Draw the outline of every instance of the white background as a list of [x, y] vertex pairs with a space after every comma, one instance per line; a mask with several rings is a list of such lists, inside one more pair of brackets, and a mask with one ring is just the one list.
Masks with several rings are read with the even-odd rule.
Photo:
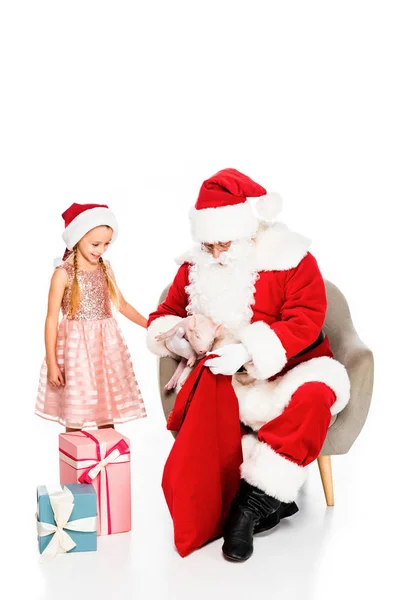
[[[1, 98], [1, 223], [2, 380], [1, 495], [2, 597], [52, 600], [68, 598], [208, 598], [262, 595], [269, 598], [323, 599], [382, 596], [386, 599], [398, 597], [398, 463], [396, 459], [399, 411], [397, 339], [398, 335], [398, 241], [400, 102], [398, 78], [399, 24], [396, 2], [325, 2], [207, 1], [77, 2], [4, 0], [0, 8]], [[311, 238], [322, 272], [346, 293], [359, 336], [374, 350], [376, 365], [374, 397], [365, 429], [348, 455], [334, 459], [336, 508], [326, 510], [315, 464], [299, 499], [300, 513], [269, 535], [257, 538], [254, 557], [242, 566], [224, 563], [218, 541], [182, 560], [174, 550], [171, 525], [160, 487], [161, 472], [172, 441], [164, 423], [157, 389], [156, 360], [145, 348], [145, 331], [119, 317], [147, 407], [148, 419], [118, 428], [132, 440], [133, 528], [130, 534], [100, 539], [98, 553], [63, 556], [44, 566], [39, 563], [34, 522], [36, 485], [58, 481], [57, 437], [62, 428], [33, 416], [40, 365], [44, 354], [43, 327], [53, 259], [63, 253], [61, 213], [73, 202], [108, 202], [120, 222], [120, 237], [108, 253], [125, 297], [146, 316], [156, 308], [160, 292], [176, 272], [173, 258], [191, 244], [187, 217], [202, 181], [223, 167], [236, 167], [285, 199], [284, 221]]]

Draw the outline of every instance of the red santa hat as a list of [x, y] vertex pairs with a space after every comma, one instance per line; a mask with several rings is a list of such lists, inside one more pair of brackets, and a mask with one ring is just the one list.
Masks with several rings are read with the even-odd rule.
[[[282, 202], [280, 196], [276, 194], [267, 194], [266, 189], [235, 169], [228, 168], [220, 171], [210, 178], [203, 182], [194, 208], [190, 212], [190, 218], [193, 238], [198, 241], [211, 243], [229, 241], [253, 236], [257, 231], [260, 221], [273, 221], [282, 208]], [[258, 198], [253, 209], [249, 198]]]
[[[107, 205], [99, 204], [80, 204], [74, 203], [61, 215], [64, 220], [65, 228], [62, 237], [67, 247], [67, 249], [64, 254], [63, 260], [65, 260], [70, 252], [83, 236], [91, 230], [96, 227], [105, 225], [111, 227], [113, 231], [112, 242], [114, 242], [118, 234], [118, 227], [116, 219], [114, 215]], [[60, 263], [60, 259], [56, 259], [54, 263], [56, 266]]]

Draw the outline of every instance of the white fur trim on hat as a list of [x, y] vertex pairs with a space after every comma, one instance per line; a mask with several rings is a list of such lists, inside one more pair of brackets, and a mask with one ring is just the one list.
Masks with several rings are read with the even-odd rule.
[[147, 330], [147, 336], [146, 341], [148, 349], [159, 357], [176, 356], [176, 355], [169, 351], [164, 342], [165, 341], [156, 341], [156, 336], [167, 331], [175, 326], [178, 322], [182, 320], [182, 317], [171, 315], [167, 315], [156, 318], [150, 325]]
[[299, 490], [305, 481], [307, 476], [307, 470], [303, 467], [289, 460], [276, 452], [267, 444], [258, 440], [256, 437], [251, 434], [242, 437], [242, 442], [244, 459], [241, 468], [241, 477], [249, 483], [257, 487], [269, 495], [274, 497], [283, 502], [290, 502], [294, 501]]
[[210, 243], [234, 241], [239, 239], [252, 237], [257, 231], [259, 224], [258, 218], [254, 215], [251, 205], [247, 200], [239, 204], [213, 208], [199, 209], [191, 208], [189, 215], [191, 224], [192, 236], [196, 241]]
[[68, 249], [72, 251], [74, 247], [84, 235], [94, 228], [102, 225], [111, 227], [113, 230], [112, 242], [114, 242], [118, 234], [118, 227], [116, 219], [114, 215], [110, 209], [103, 207], [95, 207], [84, 211], [74, 218], [72, 222], [66, 227], [62, 235], [62, 237]]

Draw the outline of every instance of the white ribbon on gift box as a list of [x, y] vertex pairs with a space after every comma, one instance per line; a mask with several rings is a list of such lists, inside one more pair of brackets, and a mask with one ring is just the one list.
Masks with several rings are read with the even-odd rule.
[[96, 516], [83, 518], [69, 521], [74, 505], [74, 497], [71, 491], [66, 487], [56, 486], [46, 486], [54, 516], [56, 525], [50, 523], [42, 522], [37, 519], [37, 529], [39, 537], [42, 537], [54, 534], [50, 542], [42, 553], [43, 557], [47, 559], [53, 559], [57, 554], [69, 552], [77, 545], [66, 530], [84, 532], [95, 532], [97, 528], [97, 520]]
[[100, 500], [99, 504], [100, 520], [100, 535], [106, 535], [111, 532], [110, 515], [108, 503], [109, 490], [108, 487], [108, 479], [105, 467], [110, 463], [112, 463], [120, 458], [121, 452], [116, 449], [107, 456], [106, 457], [107, 449], [107, 443], [100, 440], [99, 445], [101, 459], [88, 473], [89, 478], [93, 481], [100, 473], [100, 481], [99, 490]]

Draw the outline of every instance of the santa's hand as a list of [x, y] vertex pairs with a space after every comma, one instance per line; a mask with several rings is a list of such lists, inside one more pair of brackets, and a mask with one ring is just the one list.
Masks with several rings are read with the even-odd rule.
[[209, 352], [212, 354], [218, 353], [219, 357], [212, 358], [205, 362], [204, 366], [210, 367], [210, 371], [214, 374], [232, 375], [243, 365], [252, 359], [243, 344], [239, 343], [237, 344], [229, 344], [213, 352]]

